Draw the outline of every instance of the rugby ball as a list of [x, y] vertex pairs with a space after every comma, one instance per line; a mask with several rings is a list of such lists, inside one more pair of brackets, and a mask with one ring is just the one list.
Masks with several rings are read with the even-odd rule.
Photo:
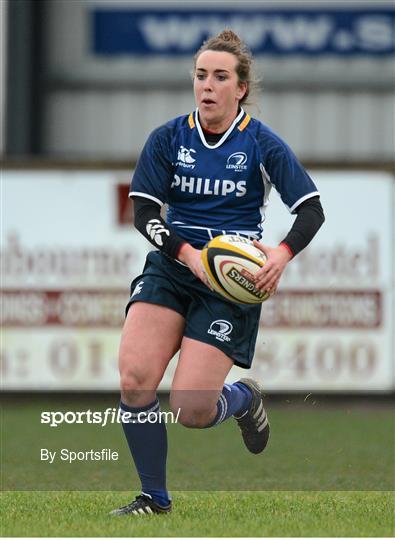
[[211, 240], [203, 249], [201, 255], [203, 267], [209, 282], [214, 290], [224, 297], [236, 303], [245, 304], [256, 304], [261, 303], [269, 298], [268, 292], [256, 289], [253, 280], [253, 276], [265, 263], [267, 259], [264, 253], [257, 249], [250, 240], [236, 235], [220, 235]]

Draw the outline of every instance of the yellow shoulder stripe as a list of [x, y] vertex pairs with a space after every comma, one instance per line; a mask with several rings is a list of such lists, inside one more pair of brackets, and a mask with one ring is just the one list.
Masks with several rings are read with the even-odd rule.
[[238, 127], [239, 131], [243, 131], [248, 124], [251, 119], [250, 115], [247, 113], [244, 119], [240, 124]]
[[188, 118], [188, 122], [191, 129], [193, 129], [195, 127], [195, 123], [193, 117], [193, 113], [191, 113]]

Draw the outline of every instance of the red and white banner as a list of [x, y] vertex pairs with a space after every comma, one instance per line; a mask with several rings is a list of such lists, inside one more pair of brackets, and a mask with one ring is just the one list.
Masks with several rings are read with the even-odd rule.
[[[149, 245], [132, 227], [131, 208], [127, 196], [130, 172], [3, 171], [3, 222], [1, 230], [1, 319], [3, 334], [1, 350], [2, 386], [8, 390], [54, 389], [85, 390], [114, 390], [118, 388], [117, 351], [131, 279], [141, 272]], [[392, 242], [394, 194], [393, 176], [382, 173], [312, 171], [312, 175], [319, 187], [327, 220], [312, 243], [287, 266], [278, 294], [263, 305], [261, 325], [251, 376], [261, 379], [267, 391], [385, 391], [393, 388], [393, 247]], [[275, 245], [284, 237], [293, 220], [274, 192], [266, 217], [264, 243]], [[176, 358], [172, 362], [162, 384], [163, 389], [169, 389]], [[235, 367], [228, 378], [230, 382], [247, 373]]]

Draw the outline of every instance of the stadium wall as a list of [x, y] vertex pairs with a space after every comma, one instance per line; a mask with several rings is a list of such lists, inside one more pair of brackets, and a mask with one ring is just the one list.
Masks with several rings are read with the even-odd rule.
[[[359, 91], [355, 93], [332, 90], [294, 90], [268, 90], [256, 97], [256, 105], [248, 108], [249, 112], [270, 126], [286, 140], [301, 159], [329, 161], [387, 161], [392, 159], [394, 144], [393, 122], [391, 112], [394, 108], [395, 100], [393, 92]], [[96, 90], [79, 88], [71, 91], [64, 89], [51, 92], [45, 101], [43, 151], [61, 158], [70, 157], [130, 159], [138, 155], [149, 133], [155, 128], [172, 118], [194, 110], [192, 90], [150, 89], [115, 90], [111, 89]]]
[[[195, 2], [154, 2], [90, 0], [77, 1], [58, 0], [54, 2], [41, 2], [40, 18], [43, 30], [39, 80], [41, 117], [38, 137], [34, 137], [35, 152], [64, 158], [129, 159], [138, 155], [149, 132], [172, 117], [187, 113], [194, 108], [190, 74], [193, 54], [204, 38], [228, 25], [239, 31], [254, 50], [257, 76], [262, 79], [263, 92], [256, 95], [251, 113], [267, 123], [285, 139], [303, 160], [387, 161], [392, 159], [394, 143], [393, 126], [394, 93], [393, 48], [393, 2], [342, 2], [341, 8], [332, 2], [243, 2], [241, 7], [233, 2], [209, 3]], [[13, 63], [16, 51], [8, 51]]]

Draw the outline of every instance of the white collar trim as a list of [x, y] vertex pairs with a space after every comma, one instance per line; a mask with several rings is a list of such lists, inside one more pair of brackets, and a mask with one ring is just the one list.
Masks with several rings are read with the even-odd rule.
[[198, 113], [198, 107], [195, 112], [195, 122], [203, 145], [209, 149], [215, 149], [222, 145], [223, 143], [234, 129], [236, 125], [241, 119], [245, 113], [242, 107], [239, 115], [235, 119], [231, 125], [218, 142], [214, 145], [210, 145], [206, 142], [202, 128], [199, 122]]

